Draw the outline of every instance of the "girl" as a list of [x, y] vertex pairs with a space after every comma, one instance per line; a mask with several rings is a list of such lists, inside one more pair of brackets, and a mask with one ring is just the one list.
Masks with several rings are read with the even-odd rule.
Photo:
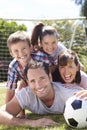
[[[58, 74], [57, 63], [58, 65], [57, 59], [58, 55], [65, 50], [67, 50], [67, 48], [62, 44], [58, 43], [58, 34], [56, 30], [57, 29], [55, 29], [51, 26], [46, 26], [42, 23], [38, 23], [40, 24], [37, 24], [34, 28], [32, 32], [31, 39], [31, 44], [33, 48], [34, 51], [32, 51], [32, 55], [36, 55], [34, 56], [37, 61], [41, 61], [49, 64], [49, 67], [52, 74], [52, 77], [53, 81], [58, 81], [56, 74], [57, 76]], [[80, 62], [80, 66], [83, 67], [81, 63]]]
[[[42, 61], [49, 64], [50, 72], [51, 70], [52, 74], [53, 81], [55, 81], [55, 73], [57, 73], [57, 69], [55, 72], [55, 69], [57, 65], [57, 58], [60, 53], [65, 50], [66, 50], [66, 47], [62, 44], [58, 43], [58, 34], [57, 32], [53, 27], [49, 26], [44, 26], [44, 24], [40, 23], [38, 25], [37, 24], [33, 30], [31, 37], [31, 44], [32, 46], [34, 51], [32, 51], [33, 56], [34, 54], [36, 55], [37, 53], [37, 59], [38, 61]], [[38, 55], [40, 55], [39, 57], [38, 59]], [[42, 59], [39, 59], [40, 58]]]
[[77, 55], [74, 51], [70, 50], [67, 49], [67, 50], [61, 53], [58, 57], [58, 67], [59, 75], [57, 75], [57, 77], [61, 83], [62, 82], [64, 85], [64, 87], [76, 87], [74, 86], [78, 85], [83, 88], [86, 89], [87, 89], [87, 74], [85, 73], [81, 70], [80, 71], [79, 59]]

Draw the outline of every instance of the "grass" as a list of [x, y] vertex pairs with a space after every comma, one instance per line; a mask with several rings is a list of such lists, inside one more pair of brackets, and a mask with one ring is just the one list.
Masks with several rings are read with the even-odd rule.
[[[0, 126], [0, 130], [75, 130], [74, 128], [70, 128], [65, 122], [64, 117], [63, 119], [63, 115], [47, 115], [43, 116], [31, 113], [31, 112], [26, 111], [26, 115], [27, 114], [29, 118], [33, 120], [34, 119], [38, 119], [44, 117], [46, 117], [52, 119], [60, 124], [58, 125], [60, 126], [55, 127], [43, 128], [38, 128], [24, 127], [14, 127], [2, 126], [4, 125]], [[5, 98], [5, 96], [6, 88], [2, 87], [1, 89], [0, 87], [0, 106], [4, 104]], [[76, 130], [87, 130], [87, 128], [82, 129], [78, 129], [78, 127]], [[0, 85], [1, 87], [1, 83]]]

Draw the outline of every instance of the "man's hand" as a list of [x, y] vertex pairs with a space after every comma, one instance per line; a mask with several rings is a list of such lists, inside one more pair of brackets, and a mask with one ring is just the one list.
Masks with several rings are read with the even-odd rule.
[[30, 126], [33, 127], [45, 127], [54, 126], [58, 126], [59, 124], [51, 119], [44, 118], [40, 118], [42, 119], [32, 120]]

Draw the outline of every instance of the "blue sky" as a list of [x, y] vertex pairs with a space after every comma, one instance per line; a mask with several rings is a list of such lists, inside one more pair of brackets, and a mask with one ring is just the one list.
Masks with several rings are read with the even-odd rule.
[[[63, 19], [68, 18], [66, 19], [73, 18], [78, 18], [80, 13], [80, 7], [75, 5], [74, 1], [72, 0], [3, 0], [1, 1], [0, 2], [0, 18], [15, 19], [38, 19], [36, 20], [41, 19]], [[28, 25], [28, 27], [30, 31], [33, 26], [32, 22], [26, 22], [27, 27]]]

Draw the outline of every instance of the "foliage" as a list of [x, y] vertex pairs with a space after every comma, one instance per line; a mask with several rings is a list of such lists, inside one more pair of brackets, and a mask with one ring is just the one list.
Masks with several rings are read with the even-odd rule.
[[73, 39], [73, 43], [71, 44], [75, 44], [75, 43], [79, 45], [84, 44], [85, 38], [85, 30], [83, 28], [83, 20], [78, 21], [74, 20], [55, 20], [51, 21], [47, 21], [49, 22], [45, 21], [41, 21], [46, 25], [50, 25], [54, 27], [54, 29], [55, 27], [59, 35], [59, 41], [60, 41], [64, 44], [69, 48], [71, 41], [73, 35], [74, 35]]
[[[57, 31], [59, 36], [58, 40], [68, 48], [70, 48], [70, 46], [84, 46], [85, 40], [85, 29], [83, 29], [83, 20], [77, 20], [79, 21], [73, 20], [53, 20], [49, 21], [45, 20], [43, 21], [39, 21], [42, 22], [46, 25], [50, 25], [54, 27]], [[0, 23], [0, 61], [4, 64], [1, 68], [0, 66], [0, 80], [2, 80], [6, 81], [7, 79], [7, 71], [8, 65], [9, 63], [12, 59], [9, 53], [9, 51], [6, 44], [7, 39], [10, 34], [18, 30], [23, 30], [27, 31], [27, 29], [25, 25], [24, 24], [20, 25], [19, 25], [14, 21], [10, 21], [2, 20], [1, 18]], [[37, 22], [36, 22], [33, 24], [37, 24]], [[71, 41], [72, 39], [72, 43]], [[79, 49], [78, 50], [79, 52]]]
[[85, 0], [82, 6], [81, 12], [81, 16], [85, 16], [87, 19], [87, 0]]
[[[87, 59], [86, 61], [87, 53], [87, 45], [85, 43], [85, 36], [86, 38], [85, 33], [85, 29], [83, 29], [83, 20], [78, 21], [74, 20], [60, 20], [58, 21], [41, 21], [46, 25], [50, 25], [54, 27], [58, 31], [59, 37], [59, 41], [63, 42], [61, 43], [63, 44], [68, 48], [70, 48], [70, 43], [71, 45], [71, 49], [75, 51], [76, 51], [76, 52], [78, 55], [80, 60], [84, 66], [84, 71], [87, 72]], [[71, 44], [71, 40], [72, 38], [72, 42]]]
[[16, 25], [18, 24], [14, 21], [10, 22], [8, 22], [4, 20], [0, 20], [0, 54], [1, 52], [0, 56], [0, 60], [8, 60], [9, 55], [10, 56], [8, 52], [7, 45], [6, 46], [7, 39], [11, 33], [12, 33], [18, 30], [23, 30], [27, 31], [27, 30], [26, 26], [22, 24], [23, 25]]
[[77, 5], [81, 5], [81, 13], [80, 11], [81, 16], [85, 16], [87, 19], [87, 0], [74, 0]]
[[87, 74], [87, 57], [86, 59], [87, 55], [87, 45], [83, 46], [80, 46], [76, 45], [78, 46], [72, 46], [72, 48], [71, 49], [75, 51], [78, 55], [79, 58], [81, 62], [84, 66], [84, 70]]
[[4, 65], [0, 66], [0, 80], [6, 80], [7, 78], [7, 73], [8, 65], [12, 58], [11, 57], [9, 53], [9, 51], [7, 47], [7, 39], [11, 33], [12, 33], [18, 30], [22, 30], [27, 31], [27, 27], [23, 24], [22, 25], [18, 25], [15, 21], [10, 21], [12, 22], [8, 21], [8, 22], [5, 20], [1, 19], [0, 22], [0, 64], [2, 64]]

